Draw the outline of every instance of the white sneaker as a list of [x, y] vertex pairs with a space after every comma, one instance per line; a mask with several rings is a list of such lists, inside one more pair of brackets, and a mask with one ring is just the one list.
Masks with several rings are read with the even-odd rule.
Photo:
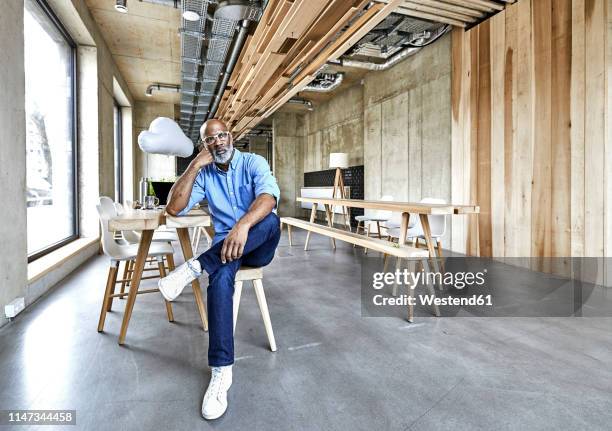
[[179, 296], [187, 284], [200, 276], [202, 272], [200, 264], [198, 260], [193, 258], [176, 268], [166, 276], [158, 281], [158, 287], [163, 297], [168, 301], [172, 301]]
[[225, 412], [228, 406], [227, 399], [227, 393], [232, 383], [232, 365], [227, 366], [217, 367], [211, 367], [211, 379], [207, 390], [204, 396], [202, 404], [202, 415], [205, 419], [210, 420], [216, 419], [222, 416]]

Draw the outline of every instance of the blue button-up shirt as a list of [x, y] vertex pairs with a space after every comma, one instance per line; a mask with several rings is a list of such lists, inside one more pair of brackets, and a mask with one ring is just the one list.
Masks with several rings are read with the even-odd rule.
[[178, 215], [184, 215], [206, 197], [215, 232], [213, 243], [217, 243], [225, 238], [236, 222], [246, 214], [256, 197], [264, 193], [274, 196], [278, 205], [280, 197], [280, 190], [267, 162], [263, 157], [250, 153], [242, 153], [235, 148], [227, 173], [217, 167], [215, 163], [211, 163], [199, 171], [194, 183], [188, 205]]

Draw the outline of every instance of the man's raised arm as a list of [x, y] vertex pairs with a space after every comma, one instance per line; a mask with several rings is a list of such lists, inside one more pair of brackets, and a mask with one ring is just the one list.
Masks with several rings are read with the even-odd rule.
[[209, 164], [213, 162], [213, 158], [210, 152], [204, 148], [191, 162], [185, 172], [180, 176], [171, 189], [169, 193], [166, 208], [167, 213], [174, 216], [178, 215], [189, 203], [194, 183], [200, 170]]

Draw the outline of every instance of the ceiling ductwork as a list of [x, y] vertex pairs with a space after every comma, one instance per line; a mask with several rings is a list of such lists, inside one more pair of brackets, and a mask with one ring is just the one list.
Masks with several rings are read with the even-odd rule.
[[[205, 120], [214, 116], [231, 74], [239, 56], [249, 31], [250, 23], [259, 20], [262, 10], [260, 1], [250, 0], [233, 1], [199, 0], [182, 0], [181, 5], [182, 18], [181, 39], [181, 88], [180, 125], [184, 132], [195, 142], [199, 139], [199, 128]], [[197, 14], [200, 18], [196, 21], [184, 19], [191, 14]]]
[[422, 48], [433, 43], [445, 34], [451, 29], [450, 25], [428, 23], [411, 17], [395, 14], [392, 14], [355, 45], [349, 52], [337, 60], [328, 61], [328, 65], [350, 67], [375, 71], [387, 70], [403, 60], [415, 54]]
[[309, 100], [304, 99], [300, 98], [292, 98], [287, 101], [288, 104], [304, 106], [307, 110], [311, 111], [314, 109], [313, 106], [312, 102]]
[[322, 72], [324, 73], [319, 73], [311, 83], [305, 87], [303, 91], [320, 92], [329, 92], [339, 87], [342, 82], [345, 74], [341, 72], [335, 73]]
[[351, 67], [363, 69], [367, 69], [373, 71], [379, 71], [386, 70], [408, 57], [413, 55], [418, 52], [422, 48], [407, 47], [392, 56], [386, 61], [383, 63], [375, 63], [371, 62], [347, 59], [342, 59], [331, 61], [328, 64], [347, 67]]
[[180, 91], [180, 85], [168, 84], [155, 83], [148, 86], [145, 92], [145, 95], [149, 97], [153, 95], [153, 91], [157, 91], [171, 93], [179, 93]]
[[245, 0], [220, 0], [214, 14], [214, 18], [235, 21], [249, 20], [253, 15], [262, 9], [260, 1], [252, 2]]

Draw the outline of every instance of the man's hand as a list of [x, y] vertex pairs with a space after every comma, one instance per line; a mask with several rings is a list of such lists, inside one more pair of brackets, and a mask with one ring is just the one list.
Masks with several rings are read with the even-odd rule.
[[212, 163], [214, 160], [212, 155], [208, 148], [204, 147], [194, 159], [192, 162], [197, 170], [199, 170]]
[[230, 262], [239, 258], [242, 256], [245, 244], [247, 240], [249, 230], [249, 226], [244, 223], [238, 222], [231, 230], [224, 241], [220, 255], [222, 263]]

